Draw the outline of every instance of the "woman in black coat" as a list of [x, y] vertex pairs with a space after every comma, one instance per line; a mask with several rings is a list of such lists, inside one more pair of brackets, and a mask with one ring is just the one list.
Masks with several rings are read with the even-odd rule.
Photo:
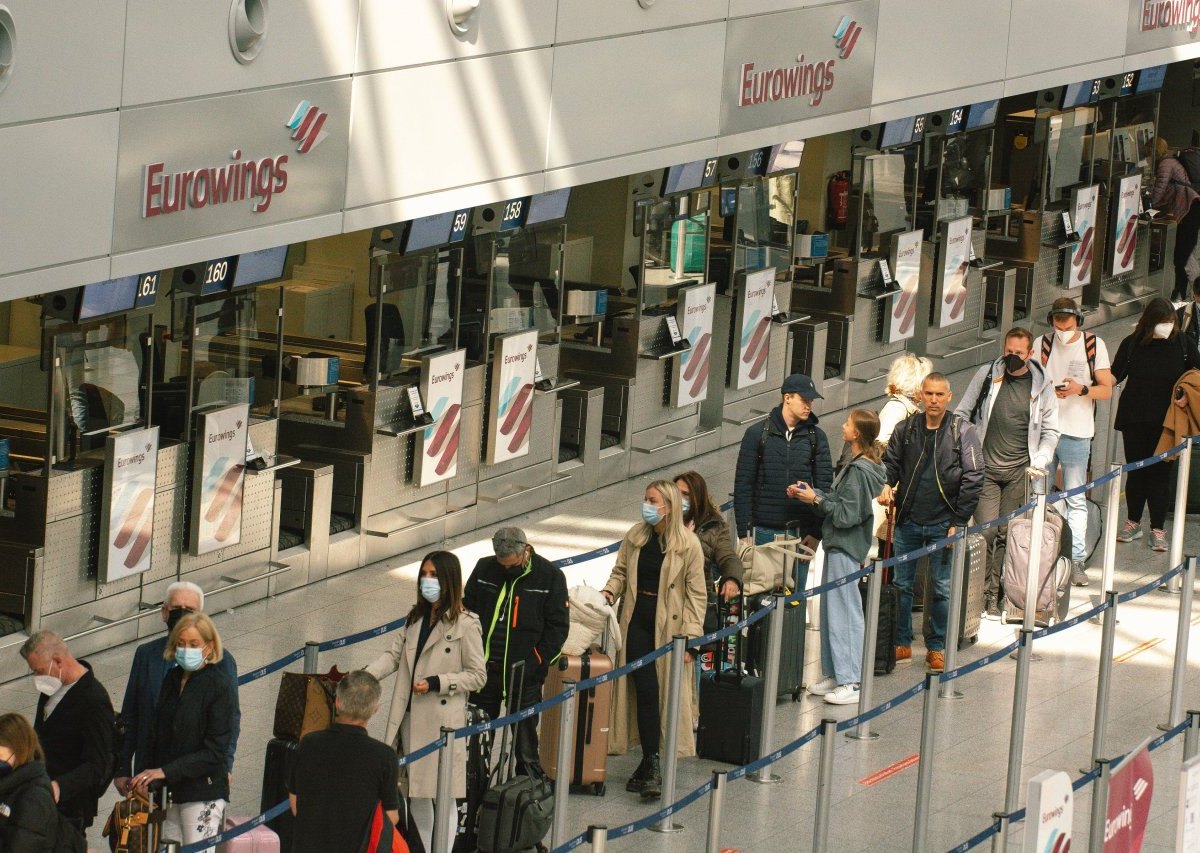
[[[53, 850], [60, 824], [49, 778], [45, 770], [44, 757], [37, 737], [31, 725], [22, 715], [11, 713], [0, 716], [0, 850], [10, 853], [46, 853]], [[82, 850], [83, 843], [80, 837], [78, 846]]]
[[163, 656], [177, 664], [165, 676], [156, 708], [149, 763], [150, 767], [133, 778], [132, 785], [145, 794], [151, 785], [164, 780], [173, 800], [164, 817], [162, 837], [180, 840], [185, 846], [219, 834], [229, 796], [229, 778], [226, 771], [226, 757], [233, 727], [234, 689], [227, 676], [215, 665], [223, 656], [221, 641], [214, 624], [206, 614], [197, 612], [183, 616], [170, 634]]
[[[1171, 400], [1174, 385], [1186, 370], [1200, 366], [1200, 356], [1178, 329], [1176, 313], [1172, 305], [1163, 298], [1155, 298], [1147, 306], [1133, 333], [1121, 341], [1112, 364], [1112, 372], [1118, 384], [1124, 382], [1115, 420], [1115, 429], [1121, 431], [1126, 461], [1137, 461], [1154, 455]], [[1168, 508], [1173, 498], [1170, 482], [1174, 462], [1161, 462], [1129, 472], [1126, 485], [1127, 519], [1117, 536], [1117, 542], [1130, 542], [1143, 536], [1141, 525], [1144, 508], [1149, 505], [1152, 550], [1168, 551], [1165, 523]]]

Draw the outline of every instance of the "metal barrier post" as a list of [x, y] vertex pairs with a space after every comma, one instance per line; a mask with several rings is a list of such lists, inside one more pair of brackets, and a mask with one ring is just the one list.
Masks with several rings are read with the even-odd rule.
[[[1192, 438], [1188, 438], [1179, 458], [1177, 476], [1177, 485], [1174, 506], [1168, 564], [1172, 568], [1179, 565], [1183, 559], [1187, 504], [1187, 496], [1193, 446]], [[1171, 594], [1179, 594], [1183, 589], [1178, 576], [1159, 588]]]
[[1088, 849], [1089, 853], [1103, 853], [1105, 845], [1104, 841], [1108, 802], [1108, 786], [1111, 770], [1109, 759], [1098, 759], [1096, 763], [1101, 772], [1092, 785], [1090, 819], [1090, 827]]
[[[944, 671], [955, 670], [961, 629], [962, 601], [965, 594], [964, 583], [966, 552], [966, 537], [964, 536], [954, 543], [951, 558], [951, 580], [949, 594], [947, 623], [944, 652]], [[961, 699], [964, 695], [955, 689], [953, 680], [939, 684], [938, 697], [944, 699]]]
[[1109, 705], [1110, 686], [1119, 596], [1114, 590], [1108, 590], [1105, 594], [1108, 607], [1102, 615], [1103, 623], [1094, 720], [1091, 765], [1080, 770], [1087, 773], [1104, 754]]
[[453, 837], [448, 837], [450, 824], [446, 818], [450, 810], [457, 811], [457, 804], [452, 791], [454, 748], [454, 728], [442, 726], [440, 732], [445, 741], [438, 751], [438, 759], [436, 797], [434, 809], [433, 846], [433, 853], [449, 853], [453, 843]]
[[588, 840], [593, 853], [604, 853], [607, 847], [608, 827], [603, 825], [590, 825], [588, 829]]
[[576, 681], [564, 679], [562, 683], [562, 691], [568, 698], [559, 704], [559, 725], [555, 771], [555, 807], [553, 817], [551, 837], [551, 848], [557, 848], [568, 840], [567, 827], [568, 811], [567, 807], [574, 754], [574, 748], [576, 693]]
[[[1031, 477], [1032, 490], [1036, 496], [1032, 519], [1030, 545], [1025, 590], [1026, 598], [1023, 617], [1023, 630], [1030, 632], [1034, 631], [1039, 587], [1039, 573], [1046, 508], [1046, 476]], [[1011, 813], [1015, 807], [1006, 805], [1006, 810]]]
[[[666, 725], [664, 742], [662, 746], [662, 784], [660, 808], [665, 808], [674, 803], [678, 754], [677, 743], [681, 712], [681, 694], [687, 638], [683, 635], [674, 635], [670, 659]], [[651, 830], [663, 833], [679, 832], [683, 829], [682, 825], [673, 822], [672, 816], [668, 815], [660, 822], [651, 826]]]
[[320, 643], [316, 641], [307, 641], [305, 644], [303, 662], [303, 670], [304, 674], [317, 674], [318, 670], [318, 660]]
[[[1101, 589], [1102, 594], [1112, 589], [1118, 543], [1116, 537], [1120, 521], [1120, 492], [1122, 477], [1118, 473], [1108, 484], [1105, 511], [1105, 519], [1102, 530], [1103, 546]], [[1120, 470], [1121, 466], [1114, 463], [1109, 470]]]
[[825, 718], [822, 722], [821, 745], [816, 807], [814, 821], [813, 851], [822, 851], [827, 849], [829, 822], [831, 803], [834, 754], [837, 726], [837, 719]]
[[921, 735], [919, 751], [917, 787], [914, 822], [913, 853], [925, 853], [927, 838], [929, 802], [932, 780], [933, 758], [935, 747], [938, 697], [935, 693], [934, 686], [938, 681], [940, 676], [936, 673], [927, 673], [925, 679]]
[[993, 853], [1006, 853], [1007, 847], [1007, 840], [1010, 821], [1010, 815], [1006, 812], [996, 812], [992, 814], [997, 827], [997, 832], [992, 838], [992, 848]]
[[713, 771], [712, 778], [712, 788], [710, 798], [709, 818], [705, 850], [709, 853], [721, 853], [720, 834], [723, 811], [724, 790], [727, 783], [727, 771]]
[[[871, 708], [874, 667], [882, 581], [882, 573], [879, 560], [873, 560], [872, 570], [868, 577], [868, 591], [865, 614], [865, 633], [863, 647], [863, 659], [860, 677], [860, 697], [857, 714], [861, 715]], [[847, 737], [862, 740], [874, 740], [880, 736], [870, 731], [870, 721], [859, 723], [855, 730], [846, 733]]]
[[[1024, 739], [1033, 631], [1028, 628], [1023, 628], [1020, 633], [1019, 645], [1015, 681], [1004, 809], [1010, 815], [1016, 810], [1019, 799], [1023, 758]], [[1035, 527], [1035, 535], [1040, 532]], [[1036, 589], [1036, 585], [1028, 588]], [[1044, 496], [1042, 507], [1044, 511]]]
[[1189, 760], [1197, 755], [1200, 751], [1200, 711], [1194, 710], [1188, 710], [1189, 723], [1188, 727], [1185, 731], [1184, 752], [1184, 761]]
[[1159, 725], [1160, 730], [1167, 731], [1183, 721], [1183, 696], [1187, 662], [1193, 598], [1197, 564], [1197, 558], [1193, 556], [1187, 559], [1186, 568], [1182, 575], [1182, 584], [1180, 590], [1180, 602], [1176, 641], [1168, 722]]
[[[768, 617], [769, 623], [768, 627], [766, 663], [764, 682], [764, 700], [758, 748], [758, 756], [765, 756], [771, 751], [772, 747], [782, 645], [785, 594], [777, 591], [773, 596], [774, 609]], [[772, 772], [770, 765], [757, 772], [747, 776], [756, 783], [765, 784], [779, 783], [782, 778]]]

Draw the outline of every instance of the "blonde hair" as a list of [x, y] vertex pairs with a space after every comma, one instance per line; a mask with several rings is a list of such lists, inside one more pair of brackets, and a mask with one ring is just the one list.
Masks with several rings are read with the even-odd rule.
[[164, 652], [164, 660], [174, 661], [179, 641], [179, 636], [183, 630], [194, 627], [206, 643], [212, 645], [212, 654], [207, 658], [207, 663], [219, 663], [223, 658], [223, 645], [219, 634], [215, 625], [209, 616], [202, 612], [194, 612], [181, 617], [170, 634]]
[[907, 353], [897, 358], [891, 363], [887, 376], [887, 389], [890, 394], [898, 394], [910, 398], [915, 397], [921, 390], [923, 380], [933, 369], [932, 362], [927, 358]]
[[[681, 552], [685, 549], [689, 532], [684, 525], [681, 508], [682, 498], [677, 486], [670, 480], [656, 480], [647, 485], [647, 489], [653, 489], [658, 492], [664, 501], [666, 512], [665, 517], [666, 523], [661, 537], [664, 553], [675, 551]], [[639, 548], [643, 547], [654, 533], [654, 527], [643, 521], [635, 525], [627, 535], [631, 544]]]

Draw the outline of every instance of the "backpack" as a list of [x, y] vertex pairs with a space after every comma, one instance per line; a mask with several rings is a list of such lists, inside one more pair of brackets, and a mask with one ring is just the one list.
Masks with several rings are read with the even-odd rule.
[[1176, 158], [1182, 166], [1187, 174], [1193, 189], [1200, 187], [1200, 148], [1190, 147], [1177, 152]]
[[[1095, 335], [1087, 331], [1083, 331], [1084, 348], [1089, 370], [1089, 375], [1093, 384], [1095, 380], [1095, 367], [1097, 355], [1097, 340]], [[1041, 355], [1041, 362], [1043, 366], [1047, 365], [1052, 349], [1055, 336], [1052, 332], [1042, 336]]]
[[[765, 456], [765, 450], [770, 421], [769, 415], [763, 422], [757, 453], [757, 484], [760, 491], [762, 487], [762, 467]], [[811, 454], [810, 459], [810, 469], [815, 476], [817, 457], [817, 451], [816, 426], [809, 424], [808, 429], [808, 434], [810, 441]]]
[[86, 843], [74, 825], [68, 822], [61, 812], [56, 811], [57, 821], [55, 840], [52, 849], [53, 853], [86, 853]]
[[968, 420], [973, 423], [977, 423], [984, 404], [990, 394], [993, 383], [990, 367], [989, 369], [982, 387], [976, 400], [971, 410]]

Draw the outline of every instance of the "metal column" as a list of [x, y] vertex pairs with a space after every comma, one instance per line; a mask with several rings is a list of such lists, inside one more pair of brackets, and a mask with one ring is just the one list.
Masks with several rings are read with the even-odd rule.
[[[949, 595], [947, 625], [945, 637], [944, 660], [944, 671], [951, 671], [956, 668], [962, 613], [962, 600], [965, 593], [964, 582], [966, 559], [966, 535], [953, 544], [951, 563], [951, 579]], [[956, 690], [952, 680], [940, 684], [938, 690], [939, 699], [961, 699], [964, 695]]]
[[[782, 644], [785, 594], [781, 592], [775, 592], [772, 599], [774, 608], [768, 617], [768, 644], [764, 682], [764, 697], [758, 756], [768, 755], [772, 748]], [[761, 770], [748, 776], [752, 781], [762, 784], [778, 783], [782, 778], [772, 772], [770, 764]]]
[[933, 756], [936, 744], [936, 730], [938, 698], [933, 689], [940, 676], [935, 673], [926, 673], [918, 767], [918, 774], [914, 822], [913, 853], [924, 853], [927, 841], [929, 802], [932, 782]]
[[[1108, 607], [1102, 615], [1103, 623], [1094, 720], [1091, 760], [1091, 768], [1104, 754], [1108, 716], [1110, 686], [1119, 596], [1115, 591], [1110, 590], [1105, 593]], [[1081, 772], [1090, 772], [1090, 768], [1083, 768]]]
[[449, 823], [446, 818], [450, 810], [457, 810], [457, 804], [452, 791], [454, 747], [454, 728], [442, 726], [440, 731], [444, 742], [438, 751], [438, 762], [436, 796], [434, 812], [433, 845], [433, 853], [450, 853], [453, 843], [453, 837], [449, 837]]
[[721, 853], [720, 835], [723, 812], [724, 790], [727, 783], [727, 771], [713, 771], [712, 778], [712, 790], [710, 796], [710, 808], [705, 853]]
[[[1179, 565], [1183, 559], [1187, 504], [1187, 496], [1193, 446], [1192, 438], [1188, 438], [1179, 459], [1171, 536], [1169, 544], [1169, 554], [1168, 565], [1172, 568]], [[1177, 577], [1161, 588], [1173, 594], [1179, 594], [1182, 588]]]
[[564, 679], [562, 693], [568, 697], [559, 704], [559, 729], [555, 773], [555, 805], [551, 835], [551, 847], [555, 849], [569, 840], [567, 833], [568, 802], [574, 750], [576, 691], [576, 681]]
[[315, 641], [306, 641], [304, 649], [303, 664], [303, 670], [304, 674], [317, 674], [318, 670], [319, 643]]
[[1183, 721], [1183, 696], [1186, 673], [1192, 609], [1197, 563], [1197, 557], [1188, 557], [1186, 564], [1186, 568], [1182, 575], [1182, 583], [1179, 590], [1180, 595], [1174, 663], [1172, 675], [1172, 686], [1168, 721], [1158, 727], [1163, 730], [1169, 730]]
[[[861, 715], [871, 708], [878, 621], [879, 617], [882, 574], [879, 560], [873, 560], [872, 571], [868, 576], [868, 593], [865, 614], [865, 633], [863, 647], [863, 659], [860, 678], [860, 697], [857, 714]], [[869, 720], [859, 724], [854, 731], [846, 733], [847, 737], [863, 740], [878, 739], [878, 734], [871, 733]]]
[[[662, 746], [662, 771], [663, 781], [660, 804], [660, 808], [665, 808], [674, 803], [677, 768], [678, 752], [677, 744], [678, 731], [681, 715], [681, 693], [687, 637], [683, 635], [674, 635], [670, 659], [667, 713], [664, 742]], [[671, 815], [667, 815], [657, 824], [651, 825], [650, 830], [664, 833], [677, 832], [683, 829], [682, 825], [673, 822]]]
[[821, 747], [816, 806], [814, 821], [813, 851], [823, 851], [827, 848], [832, 789], [832, 781], [837, 724], [837, 719], [822, 719]]

